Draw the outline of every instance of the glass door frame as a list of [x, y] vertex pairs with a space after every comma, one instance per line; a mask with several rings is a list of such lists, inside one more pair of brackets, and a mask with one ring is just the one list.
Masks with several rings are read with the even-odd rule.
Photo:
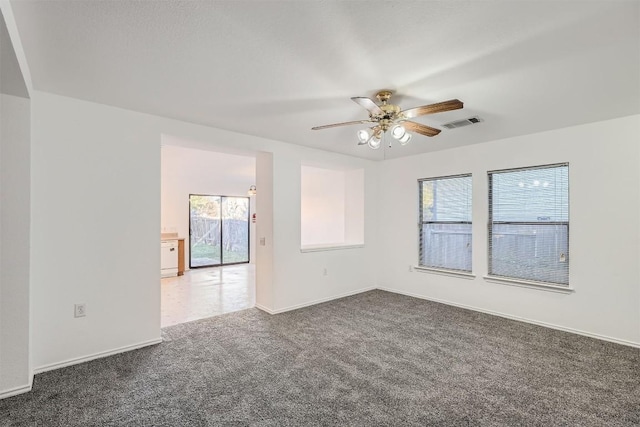
[[[189, 196], [188, 210], [189, 226], [189, 269], [194, 269], [216, 267], [245, 264], [250, 263], [251, 245], [250, 233], [251, 223], [251, 199], [247, 196], [228, 196], [205, 194], [190, 193]], [[192, 244], [191, 246], [192, 236], [191, 209], [191, 196], [214, 197], [218, 197], [220, 200], [219, 239], [220, 249], [220, 264], [215, 264], [192, 266]], [[232, 198], [247, 199], [247, 261], [224, 263], [223, 236], [223, 217], [222, 213], [223, 199], [227, 198]]]

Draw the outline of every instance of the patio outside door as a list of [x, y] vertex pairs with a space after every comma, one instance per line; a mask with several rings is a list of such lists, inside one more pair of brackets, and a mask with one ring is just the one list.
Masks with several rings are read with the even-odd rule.
[[249, 262], [249, 198], [206, 195], [190, 195], [190, 268], [225, 265]]

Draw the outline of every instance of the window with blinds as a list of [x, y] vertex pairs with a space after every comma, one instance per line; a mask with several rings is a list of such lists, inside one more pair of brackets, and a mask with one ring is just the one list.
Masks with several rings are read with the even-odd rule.
[[419, 266], [423, 267], [456, 271], [461, 272], [472, 272], [472, 179], [470, 174], [454, 176], [424, 179], [419, 180], [419, 204], [420, 208], [419, 219]]
[[545, 166], [489, 172], [489, 275], [517, 279], [568, 286], [569, 282], [569, 214], [568, 163]]

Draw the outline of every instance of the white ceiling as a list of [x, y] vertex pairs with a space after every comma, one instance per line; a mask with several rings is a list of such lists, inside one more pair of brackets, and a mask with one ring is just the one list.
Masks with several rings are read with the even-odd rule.
[[[640, 1], [165, 1], [11, 1], [35, 89], [278, 140], [373, 159], [392, 158], [640, 113]], [[419, 118], [422, 123], [437, 127], [449, 121], [479, 114], [485, 121], [481, 124], [453, 130], [445, 129], [434, 139], [416, 135], [408, 146], [375, 151], [356, 144], [355, 132], [359, 126], [313, 131], [312, 126], [367, 118], [367, 112], [348, 99], [353, 96], [373, 96], [378, 89], [394, 89], [399, 96], [391, 99], [405, 108], [457, 98], [465, 102], [465, 109]]]

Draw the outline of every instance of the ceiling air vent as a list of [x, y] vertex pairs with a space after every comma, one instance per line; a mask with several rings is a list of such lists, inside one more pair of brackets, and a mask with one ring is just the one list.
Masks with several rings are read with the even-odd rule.
[[442, 126], [449, 129], [453, 129], [470, 125], [478, 123], [483, 121], [482, 119], [477, 116], [472, 117], [461, 120], [455, 121], [444, 124]]

